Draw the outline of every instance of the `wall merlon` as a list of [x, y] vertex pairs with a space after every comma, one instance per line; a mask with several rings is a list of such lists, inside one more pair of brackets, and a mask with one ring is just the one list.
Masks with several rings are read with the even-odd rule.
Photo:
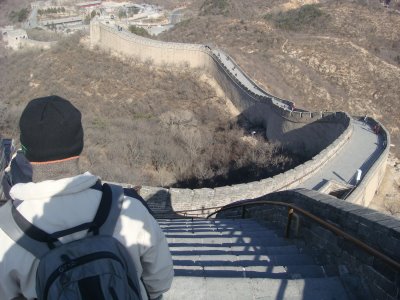
[[212, 189], [204, 188], [202, 189], [196, 189], [192, 191], [194, 192], [193, 194], [192, 201], [209, 202], [211, 201], [207, 201], [207, 199], [209, 200], [214, 198], [215, 191]]

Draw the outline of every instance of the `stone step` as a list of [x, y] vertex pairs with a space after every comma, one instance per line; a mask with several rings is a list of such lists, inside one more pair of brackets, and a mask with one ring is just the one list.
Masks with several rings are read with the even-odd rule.
[[191, 226], [193, 225], [188, 225], [182, 226], [184, 225], [178, 226], [160, 226], [163, 231], [178, 231], [187, 229], [200, 230], [217, 230], [218, 227], [215, 226], [211, 224], [206, 224], [204, 225], [197, 225]]
[[199, 238], [195, 235], [182, 236], [176, 237], [167, 237], [167, 242], [172, 246], [175, 244], [186, 244], [190, 245], [197, 244], [216, 244], [220, 245], [224, 244], [225, 246], [244, 245], [266, 246], [289, 245], [289, 240], [271, 235], [259, 237], [233, 236], [235, 237], [223, 236], [217, 234], [215, 235], [210, 235]]
[[252, 232], [255, 231], [264, 231], [262, 230], [272, 231], [276, 229], [269, 229], [259, 225], [255, 224], [249, 224], [248, 226], [245, 224], [226, 225], [214, 224], [199, 224], [195, 225], [187, 224], [183, 224], [178, 226], [177, 225], [165, 226], [160, 226], [160, 228], [166, 231], [175, 231], [191, 229], [195, 230], [210, 229], [222, 231], [234, 231], [236, 230]]
[[207, 254], [218, 255], [222, 254], [245, 255], [263, 254], [270, 255], [277, 255], [298, 254], [299, 252], [298, 248], [295, 245], [270, 247], [268, 246], [241, 245], [228, 246], [220, 245], [215, 245], [213, 246], [196, 247], [190, 246], [174, 247], [170, 247], [170, 249], [172, 256], [191, 255], [203, 255]]
[[244, 255], [238, 255], [237, 258], [238, 263], [242, 266], [249, 266], [258, 265], [262, 262], [267, 262], [271, 265], [283, 266], [292, 265], [309, 265], [315, 263], [313, 259], [309, 256], [305, 254], [273, 255], [251, 254], [253, 255], [242, 254]]
[[287, 239], [277, 237], [269, 239], [259, 238], [245, 238], [247, 237], [239, 238], [232, 238], [228, 237], [224, 238], [223, 237], [203, 238], [202, 239], [187, 237], [189, 238], [167, 238], [168, 243], [170, 247], [183, 247], [187, 246], [198, 247], [204, 246], [205, 247], [210, 246], [214, 246], [218, 245], [226, 247], [239, 246], [263, 246], [267, 247], [286, 246], [291, 244]]
[[270, 229], [258, 224], [246, 224], [238, 223], [236, 224], [183, 224], [161, 225], [159, 226], [164, 230], [179, 230], [188, 228], [199, 229], [206, 228], [204, 229], [211, 228], [217, 228], [221, 230], [242, 230], [253, 231], [270, 230]]
[[181, 239], [190, 238], [195, 238], [199, 239], [219, 237], [224, 238], [244, 239], [246, 240], [257, 239], [255, 240], [264, 239], [270, 239], [278, 237], [274, 232], [244, 232], [240, 231], [234, 232], [227, 232], [213, 231], [203, 232], [205, 231], [199, 232], [195, 232], [188, 230], [190, 231], [170, 232], [165, 232], [165, 237], [168, 239], [174, 239], [183, 238]]
[[236, 224], [184, 224], [164, 225], [160, 225], [160, 227], [164, 230], [171, 230], [173, 229], [178, 230], [188, 228], [200, 229], [203, 228], [217, 228], [220, 230], [241, 230], [254, 231], [258, 231], [262, 230], [266, 228], [258, 224], [244, 224], [238, 223]]
[[316, 265], [299, 265], [301, 266], [295, 265], [288, 265], [290, 266], [285, 266], [287, 273], [291, 274], [292, 279], [309, 278], [320, 278], [327, 277], [323, 267]]
[[246, 267], [236, 266], [187, 266], [175, 265], [174, 268], [175, 276], [213, 277], [236, 278], [257, 278], [290, 279], [315, 278], [320, 278], [325, 277], [325, 273], [321, 267], [314, 265], [290, 266], [250, 266]]
[[326, 278], [292, 279], [251, 278], [194, 277], [180, 277], [178, 276], [174, 278], [171, 290], [164, 294], [164, 300], [186, 299], [207, 300], [235, 299], [239, 300], [248, 299], [289, 299], [293, 300], [302, 299], [308, 299], [312, 300], [317, 299], [334, 299], [347, 300], [348, 298], [340, 279], [336, 277]]
[[241, 228], [229, 229], [214, 227], [185, 227], [177, 229], [175, 228], [170, 229], [162, 228], [163, 231], [166, 235], [171, 234], [178, 234], [183, 233], [185, 234], [189, 232], [199, 234], [208, 234], [209, 232], [213, 233], [218, 232], [222, 235], [233, 235], [231, 234], [240, 235], [259, 236], [271, 234], [276, 235], [277, 233], [276, 231], [259, 228], [251, 229], [245, 229]]
[[225, 266], [253, 267], [262, 266], [260, 267], [271, 266], [282, 266], [305, 265], [311, 265], [315, 264], [313, 260], [310, 256], [303, 254], [279, 255], [253, 254], [254, 255], [235, 255], [228, 252], [219, 255], [211, 254], [199, 255], [194, 253], [187, 255], [173, 255], [173, 261], [175, 266]]
[[239, 224], [248, 225], [255, 225], [260, 226], [260, 225], [256, 220], [250, 219], [195, 219], [178, 219], [162, 220], [159, 219], [157, 220], [160, 226], [170, 226], [193, 225], [205, 225], [209, 224], [223, 226], [234, 226]]

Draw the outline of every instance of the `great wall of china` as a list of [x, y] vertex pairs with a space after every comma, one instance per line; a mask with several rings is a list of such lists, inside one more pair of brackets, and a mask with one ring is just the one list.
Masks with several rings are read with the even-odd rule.
[[[292, 102], [274, 97], [255, 84], [230, 57], [218, 49], [212, 49], [206, 45], [163, 42], [141, 37], [96, 20], [91, 23], [90, 34], [91, 46], [130, 57], [136, 57], [145, 62], [150, 61], [156, 65], [188, 65], [206, 72], [214, 78], [233, 104], [250, 122], [262, 125], [269, 140], [278, 141], [295, 151], [307, 153], [312, 159], [293, 169], [273, 177], [253, 182], [210, 189], [187, 189], [151, 187], [145, 186], [141, 188], [141, 194], [154, 208], [177, 211], [225, 205], [238, 200], [255, 198], [270, 193], [299, 187], [313, 176], [317, 177], [322, 167], [335, 158], [355, 135], [354, 128], [358, 126], [350, 115], [344, 112], [313, 112], [292, 109]], [[347, 201], [367, 206], [372, 199], [383, 177], [389, 150], [389, 135], [383, 126], [381, 126], [381, 147], [374, 150], [375, 156], [368, 169], [364, 172], [362, 180], [352, 189], [352, 193], [348, 196]], [[374, 119], [369, 119], [370, 124], [376, 123]]]
[[[293, 103], [270, 95], [252, 81], [229, 56], [218, 49], [212, 49], [208, 46], [161, 42], [143, 38], [93, 20], [91, 24], [91, 45], [108, 51], [139, 58], [144, 62], [151, 60], [155, 65], [173, 64], [178, 66], [183, 63], [212, 75], [235, 107], [250, 121], [263, 126], [267, 138], [281, 142], [293, 150], [310, 154], [311, 159], [291, 170], [273, 177], [253, 182], [210, 189], [180, 189], [143, 186], [139, 192], [154, 210], [169, 241], [174, 260], [175, 277], [172, 290], [166, 294], [166, 299], [226, 299], [250, 299], [249, 294], [263, 296], [275, 293], [277, 299], [294, 295], [293, 299], [386, 299], [391, 300], [400, 299], [400, 219], [366, 208], [377, 190], [383, 177], [389, 152], [390, 137], [386, 129], [375, 120], [352, 116], [343, 112], [310, 112], [303, 110], [293, 110]], [[250, 243], [243, 244], [244, 236], [229, 237], [209, 226], [215, 222], [223, 230], [237, 224], [243, 225], [237, 232], [254, 230], [254, 223], [244, 222], [249, 220], [228, 220], [223, 218], [254, 218], [260, 220], [269, 227], [291, 233], [291, 241], [300, 252], [289, 252], [271, 237], [271, 231], [257, 227], [255, 234], [262, 234], [266, 247], [258, 245], [256, 236], [252, 237]], [[174, 213], [181, 210], [202, 209], [196, 217], [205, 216], [213, 210], [206, 209], [215, 206], [223, 206], [243, 199], [256, 199], [253, 201], [268, 201], [274, 205], [252, 204], [246, 208], [234, 208], [222, 213], [213, 221], [200, 218], [185, 218], [180, 214], [177, 220], [165, 220], [165, 216], [174, 217]], [[269, 261], [263, 261], [257, 257], [265, 256], [258, 249], [253, 261], [245, 261], [247, 250], [253, 247], [266, 248], [275, 251], [268, 254]], [[9, 158], [12, 141], [2, 139], [0, 163], [2, 172]], [[299, 212], [298, 208], [302, 209], [351, 236], [346, 237]], [[344, 201], [328, 194], [335, 190], [330, 186], [347, 187], [349, 191]], [[243, 260], [246, 267], [239, 267], [236, 276], [229, 260], [232, 248], [243, 249], [234, 253], [235, 264]], [[321, 276], [310, 272], [310, 260], [301, 252], [307, 248]], [[296, 206], [293, 216], [293, 225], [289, 223], [287, 207], [276, 205], [282, 203]], [[222, 249], [227, 237], [233, 243], [220, 254], [210, 255], [209, 249]], [[211, 237], [214, 244], [206, 244], [206, 251], [199, 245]], [[379, 134], [371, 130], [376, 124], [380, 126]], [[286, 271], [280, 275], [276, 273], [283, 265]], [[195, 256], [182, 256], [182, 253], [199, 253]], [[258, 288], [252, 292], [250, 283]], [[354, 176], [362, 170], [362, 177]], [[201, 258], [201, 251], [208, 254]], [[373, 247], [368, 252], [365, 247]]]

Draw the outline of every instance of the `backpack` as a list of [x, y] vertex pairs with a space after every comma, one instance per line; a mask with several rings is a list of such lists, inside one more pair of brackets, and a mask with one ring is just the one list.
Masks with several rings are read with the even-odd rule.
[[[103, 192], [100, 204], [94, 220], [72, 228], [49, 234], [31, 224], [17, 210], [12, 201], [8, 201], [0, 210], [0, 226], [6, 234], [22, 247], [34, 255], [39, 261], [36, 276], [36, 290], [38, 299], [49, 300], [57, 299], [62, 300], [125, 300], [142, 299], [140, 291], [139, 281], [133, 261], [124, 246], [112, 236], [121, 208], [124, 195], [122, 187], [104, 183], [102, 187], [99, 181], [96, 188]], [[82, 239], [63, 244], [57, 239], [82, 230], [88, 230], [88, 234]]]

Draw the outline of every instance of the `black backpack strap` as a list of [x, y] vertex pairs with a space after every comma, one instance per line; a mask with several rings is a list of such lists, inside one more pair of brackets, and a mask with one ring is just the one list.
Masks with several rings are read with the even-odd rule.
[[[29, 222], [15, 207], [12, 200], [7, 201], [0, 209], [0, 228], [13, 240], [18, 244], [36, 257], [39, 258], [52, 249], [61, 244], [58, 239], [58, 238], [81, 231], [89, 229], [89, 233], [91, 230], [95, 234], [97, 234], [100, 228], [106, 220], [112, 204], [111, 190], [106, 189], [106, 193], [103, 193], [95, 218], [92, 222], [88, 222], [71, 228], [49, 234]], [[101, 183], [99, 181], [91, 188], [101, 191], [102, 189]]]
[[125, 195], [132, 198], [139, 200], [142, 204], [148, 211], [154, 218], [154, 213], [150, 207], [149, 207], [147, 203], [137, 192], [134, 188], [124, 188], [124, 195]]
[[104, 183], [103, 186], [103, 198], [106, 199], [109, 204], [107, 207], [100, 207], [94, 221], [98, 226], [99, 234], [112, 236], [118, 219], [120, 215], [124, 198], [124, 191], [122, 187], [118, 185]]
[[[31, 253], [37, 258], [41, 258], [43, 255], [49, 251], [49, 247], [48, 242], [49, 237], [47, 233], [38, 228], [34, 226], [29, 222], [21, 215], [13, 204], [12, 200], [8, 200], [0, 209], [0, 228], [13, 240], [19, 245]], [[33, 236], [37, 237], [38, 239], [31, 237]], [[21, 222], [15, 221], [17, 220]]]
[[55, 239], [75, 233], [80, 231], [87, 230], [95, 235], [99, 234], [99, 229], [106, 221], [108, 217], [110, 210], [113, 207], [111, 190], [105, 186], [102, 186], [100, 181], [97, 181], [95, 185], [90, 188], [102, 192], [102, 195], [97, 212], [93, 220], [94, 221], [84, 223], [71, 228], [49, 234], [51, 238]]

